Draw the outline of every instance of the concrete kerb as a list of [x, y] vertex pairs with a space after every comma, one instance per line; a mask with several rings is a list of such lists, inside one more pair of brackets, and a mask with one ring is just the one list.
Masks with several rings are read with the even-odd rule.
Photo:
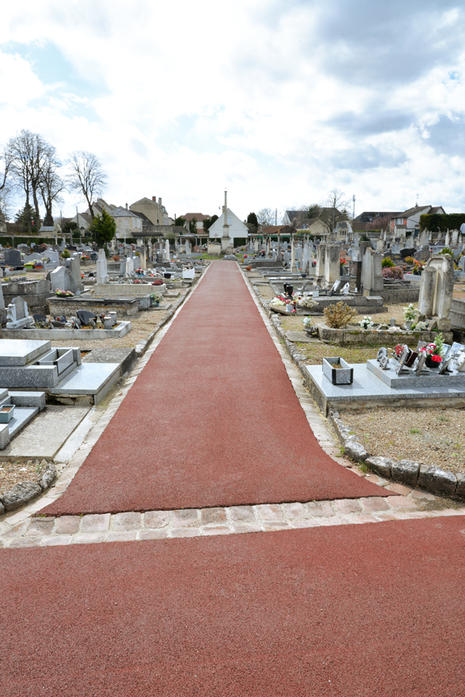
[[[435, 466], [429, 466], [406, 459], [398, 461], [368, 453], [364, 447], [350, 430], [343, 422], [338, 412], [330, 410], [328, 417], [344, 449], [344, 454], [357, 464], [364, 465], [376, 474], [384, 478], [398, 482], [414, 488], [418, 487], [433, 494], [461, 500], [465, 499], [465, 474], [461, 473], [456, 474], [448, 470]], [[305, 362], [304, 358], [287, 338], [281, 326], [279, 317], [268, 308], [262, 298], [256, 293], [243, 272], [244, 277], [261, 313], [267, 317], [280, 337], [290, 356], [299, 369], [303, 378], [304, 383], [308, 386], [308, 378], [305, 369]]]

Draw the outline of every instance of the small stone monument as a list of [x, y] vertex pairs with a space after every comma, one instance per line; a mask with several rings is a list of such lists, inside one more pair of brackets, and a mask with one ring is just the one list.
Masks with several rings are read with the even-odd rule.
[[383, 253], [375, 252], [372, 248], [368, 247], [363, 255], [361, 279], [363, 291], [363, 295], [368, 296], [378, 293], [383, 290], [384, 282], [382, 272], [382, 261]]
[[451, 306], [454, 281], [454, 268], [452, 258], [447, 254], [438, 254], [432, 256], [427, 263], [422, 273], [418, 308], [420, 314], [428, 318], [437, 317], [440, 323], [439, 329], [446, 330], [451, 326], [448, 319]]
[[96, 273], [97, 285], [105, 284], [108, 282], [108, 278], [107, 261], [104, 249], [99, 249], [97, 261], [96, 266]]
[[13, 329], [28, 328], [34, 326], [34, 319], [29, 313], [27, 302], [20, 296], [16, 296], [8, 306], [7, 311], [7, 316], [6, 329]]

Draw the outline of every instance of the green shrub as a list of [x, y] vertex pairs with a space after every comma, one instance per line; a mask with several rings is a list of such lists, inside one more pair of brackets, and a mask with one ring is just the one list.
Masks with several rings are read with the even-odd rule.
[[396, 265], [390, 257], [384, 257], [382, 261], [382, 267], [384, 268], [393, 267]]

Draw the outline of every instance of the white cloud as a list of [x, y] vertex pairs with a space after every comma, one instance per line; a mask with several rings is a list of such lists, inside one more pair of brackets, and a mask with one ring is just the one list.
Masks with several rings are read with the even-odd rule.
[[[465, 154], [443, 153], [448, 131], [465, 113], [465, 93], [462, 12], [447, 1], [412, 2], [402, 16], [402, 31], [395, 31], [400, 3], [378, 9], [366, 0], [327, 0], [324, 6], [314, 1], [236, 0], [232, 2], [174, 0], [165, 4], [142, 0], [42, 0], [19, 0], [2, 9], [3, 50], [0, 54], [0, 79], [2, 86], [2, 131], [6, 139], [23, 127], [41, 133], [65, 158], [74, 150], [84, 149], [97, 153], [110, 177], [106, 197], [116, 203], [130, 202], [145, 195], [162, 196], [171, 214], [193, 209], [213, 213], [221, 203], [223, 186], [229, 186], [231, 205], [242, 218], [251, 210], [322, 201], [334, 187], [356, 194], [358, 208], [398, 209], [413, 204], [417, 192], [423, 201], [464, 209], [465, 198], [456, 182], [457, 173], [465, 164]], [[40, 60], [40, 51], [51, 45], [57, 47], [57, 64], [63, 56], [63, 76], [52, 78]], [[430, 33], [431, 47], [406, 44], [406, 31], [419, 27]], [[449, 51], [440, 34], [454, 32], [455, 39]], [[388, 29], [383, 41], [377, 39], [381, 20]], [[68, 213], [78, 201], [70, 195], [64, 208]], [[440, 123], [436, 144], [431, 128]]]

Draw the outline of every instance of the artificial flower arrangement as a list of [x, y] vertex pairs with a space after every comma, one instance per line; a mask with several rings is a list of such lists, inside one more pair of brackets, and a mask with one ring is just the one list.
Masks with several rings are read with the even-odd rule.
[[416, 319], [417, 311], [413, 304], [411, 303], [406, 307], [404, 308], [403, 312], [404, 316], [404, 320], [407, 322], [412, 322]]
[[372, 321], [371, 317], [367, 316], [364, 316], [362, 320], [360, 320], [359, 325], [362, 329], [371, 329], [374, 325], [373, 321]]
[[340, 257], [340, 265], [345, 266], [347, 262], [346, 258], [342, 257]]
[[280, 311], [284, 311], [292, 313], [296, 313], [296, 309], [294, 300], [286, 296], [282, 295], [276, 295], [270, 302], [270, 307], [273, 309], [277, 309]]
[[419, 351], [426, 354], [427, 358], [433, 364], [439, 364], [443, 361], [442, 355], [444, 348], [444, 343], [442, 333], [438, 333], [436, 336], [435, 342], [432, 342], [423, 347], [419, 349]]
[[405, 344], [399, 344], [394, 347], [394, 352], [396, 357], [399, 358], [400, 358], [406, 346]]
[[60, 297], [70, 297], [74, 295], [75, 294], [71, 291], [70, 290], [56, 289], [55, 294]]
[[295, 294], [293, 297], [294, 301], [298, 307], [303, 308], [310, 309], [314, 307], [318, 304], [311, 296], [306, 296], [299, 294]]

